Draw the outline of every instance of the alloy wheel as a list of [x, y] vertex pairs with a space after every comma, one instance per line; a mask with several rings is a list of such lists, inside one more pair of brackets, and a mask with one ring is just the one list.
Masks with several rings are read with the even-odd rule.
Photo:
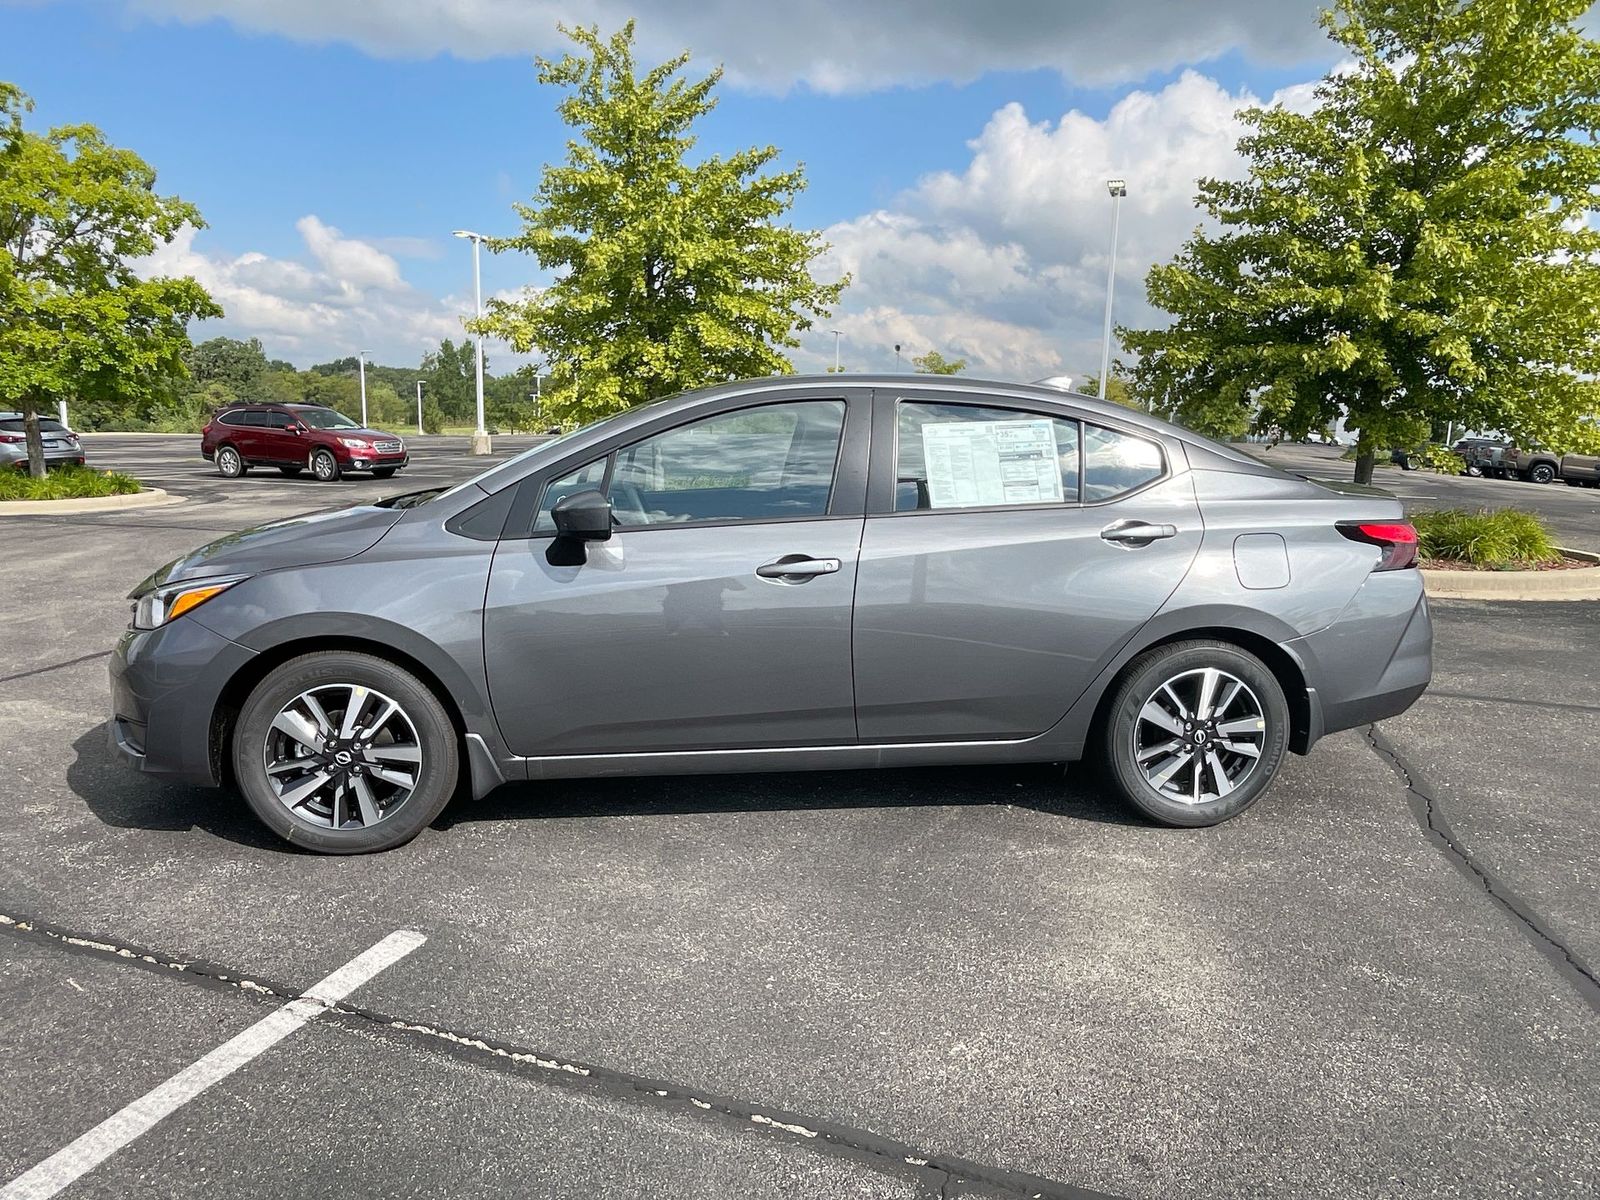
[[336, 470], [336, 463], [332, 456], [323, 451], [313, 457], [312, 464], [313, 472], [320, 481], [329, 481], [334, 478]]
[[1267, 726], [1262, 703], [1246, 682], [1220, 668], [1208, 667], [1183, 672], [1162, 683], [1147, 699], [1134, 722], [1132, 736], [1134, 760], [1148, 785], [1166, 798], [1195, 806], [1225, 797], [1245, 782], [1259, 763], [1266, 743]]
[[237, 452], [230, 447], [225, 447], [218, 454], [218, 471], [225, 476], [231, 477], [241, 473], [242, 462]]
[[299, 694], [279, 711], [268, 730], [263, 749], [263, 768], [273, 793], [295, 818], [326, 829], [368, 829], [396, 813], [415, 792], [423, 764], [422, 748], [414, 723], [398, 702], [380, 692], [358, 684], [336, 683], [317, 686]]

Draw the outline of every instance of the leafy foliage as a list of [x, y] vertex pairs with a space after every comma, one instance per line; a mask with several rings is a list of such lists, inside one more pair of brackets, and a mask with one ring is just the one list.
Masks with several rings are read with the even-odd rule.
[[771, 145], [689, 163], [694, 123], [712, 109], [720, 69], [696, 81], [683, 76], [687, 52], [641, 74], [636, 73], [632, 21], [607, 39], [595, 27], [563, 28], [580, 52], [537, 62], [540, 82], [569, 90], [558, 111], [574, 132], [564, 165], [547, 167], [533, 202], [515, 206], [524, 224], [521, 235], [487, 242], [493, 251], [530, 254], [557, 281], [520, 302], [491, 300], [481, 329], [509, 341], [520, 353], [538, 349], [548, 358], [547, 409], [561, 418], [592, 418], [713, 381], [790, 371], [783, 349], [799, 346], [795, 334], [830, 312], [847, 281], [819, 284], [810, 275], [811, 262], [827, 248], [815, 233], [779, 224], [805, 185], [804, 169], [769, 170], [779, 152]]
[[55, 400], [88, 394], [131, 407], [161, 397], [183, 372], [189, 320], [221, 315], [222, 310], [193, 278], [140, 278], [131, 264], [172, 240], [183, 227], [203, 224], [194, 205], [155, 193], [156, 172], [134, 153], [110, 145], [99, 130], [89, 125], [57, 126], [42, 134], [29, 132], [22, 122], [32, 103], [17, 87], [0, 81], [0, 407], [19, 407], [26, 416], [32, 474], [45, 474], [36, 415]]
[[25, 500], [49, 500], [107, 496], [140, 492], [142, 486], [137, 479], [119, 472], [103, 472], [75, 465], [70, 465], [52, 470], [39, 477], [14, 469], [0, 471], [0, 501]]
[[1413, 513], [1411, 520], [1418, 533], [1421, 558], [1461, 562], [1484, 567], [1511, 567], [1558, 562], [1561, 555], [1543, 521], [1533, 513], [1510, 508], [1498, 510], [1445, 510]]
[[965, 359], [946, 360], [938, 350], [930, 350], [925, 354], [913, 357], [911, 361], [916, 373], [938, 375], [955, 375], [965, 370], [967, 363]]
[[1294, 437], [1331, 424], [1343, 406], [1363, 450], [1356, 477], [1370, 477], [1372, 450], [1402, 441], [1398, 427], [1404, 421], [1457, 422], [1569, 446], [1586, 438], [1581, 418], [1596, 409], [1600, 363], [1600, 235], [1590, 221], [1600, 164], [1600, 47], [1579, 28], [1590, 0], [1337, 0], [1323, 24], [1351, 63], [1320, 82], [1315, 112], [1255, 108], [1240, 114], [1250, 129], [1238, 146], [1251, 167], [1245, 181], [1201, 180], [1197, 202], [1221, 229], [1197, 231], [1172, 262], [1152, 268], [1146, 280], [1149, 299], [1175, 318], [1170, 328], [1123, 333], [1124, 344], [1139, 354], [1138, 389], [1200, 431], [1232, 432], [1245, 417]]
[[1444, 475], [1460, 475], [1464, 473], [1466, 465], [1462, 457], [1446, 446], [1435, 444], [1429, 444], [1420, 450], [1413, 458], [1423, 468]]
[[[1135, 392], [1132, 382], [1124, 376], [1113, 374], [1104, 398], [1112, 402], [1131, 409], [1142, 410], [1146, 407]], [[1077, 390], [1082, 394], [1100, 397], [1101, 393], [1098, 377], [1091, 373], [1082, 377]]]

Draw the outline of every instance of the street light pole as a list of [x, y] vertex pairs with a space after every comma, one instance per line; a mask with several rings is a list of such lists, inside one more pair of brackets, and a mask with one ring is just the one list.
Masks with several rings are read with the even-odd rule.
[[368, 425], [368, 416], [367, 395], [365, 379], [365, 358], [366, 350], [358, 351], [358, 367], [360, 379], [360, 393], [362, 420], [362, 425], [365, 429]]
[[[482, 333], [475, 333], [476, 346], [476, 409], [477, 425], [472, 441], [472, 452], [475, 456], [491, 453], [491, 444], [485, 425], [484, 382], [484, 358]], [[480, 252], [483, 235], [467, 230], [455, 230], [454, 236], [471, 240], [473, 247], [473, 258], [476, 319], [481, 322], [483, 315], [481, 288]]]
[[419, 435], [423, 434], [423, 391], [424, 381], [417, 379], [416, 386], [417, 420], [417, 431]]
[[1105, 306], [1103, 342], [1099, 383], [1099, 398], [1108, 399], [1108, 392], [1112, 330], [1113, 301], [1119, 218], [1120, 200], [1127, 195], [1126, 180], [1112, 179], [1107, 181], [1108, 190], [1112, 199], [1113, 223]]
[[834, 373], [840, 373], [840, 344], [842, 332], [838, 330], [830, 330], [835, 338], [835, 354]]

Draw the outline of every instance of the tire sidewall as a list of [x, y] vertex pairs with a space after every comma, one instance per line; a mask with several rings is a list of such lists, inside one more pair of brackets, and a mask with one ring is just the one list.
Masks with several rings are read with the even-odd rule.
[[[1223, 822], [1247, 810], [1270, 787], [1287, 749], [1290, 722], [1287, 702], [1277, 678], [1258, 658], [1239, 648], [1222, 642], [1194, 641], [1162, 646], [1135, 659], [1117, 690], [1104, 725], [1101, 750], [1109, 779], [1128, 802], [1159, 823], [1184, 827], [1203, 827]], [[1221, 668], [1245, 682], [1260, 700], [1268, 727], [1261, 757], [1249, 778], [1226, 797], [1196, 805], [1184, 804], [1163, 795], [1149, 784], [1133, 759], [1132, 738], [1136, 716], [1160, 685], [1181, 673], [1207, 667]]]
[[[310, 465], [312, 473], [319, 481], [332, 482], [339, 480], [340, 470], [337, 460], [331, 452], [324, 449], [313, 452], [310, 459]], [[329, 464], [326, 473], [318, 468], [321, 463]]]
[[1542, 464], [1530, 470], [1530, 481], [1539, 484], [1548, 484], [1554, 481], [1555, 473], [1548, 465]]
[[[410, 841], [437, 817], [455, 789], [460, 765], [456, 731], [438, 698], [410, 673], [378, 657], [353, 652], [323, 651], [294, 658], [271, 671], [250, 693], [234, 726], [230, 753], [235, 782], [253, 813], [283, 840], [328, 854], [358, 854], [391, 849]], [[364, 684], [396, 700], [413, 723], [423, 749], [423, 767], [417, 787], [398, 812], [369, 829], [337, 831], [318, 827], [292, 816], [266, 780], [261, 754], [269, 727], [283, 706], [312, 687], [339, 683]]]

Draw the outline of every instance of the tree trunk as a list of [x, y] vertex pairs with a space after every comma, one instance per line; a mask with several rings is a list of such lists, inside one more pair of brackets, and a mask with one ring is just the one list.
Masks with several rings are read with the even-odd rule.
[[33, 394], [23, 396], [22, 407], [30, 476], [36, 479], [43, 479], [46, 474], [42, 435], [39, 422], [38, 401]]
[[1367, 432], [1363, 429], [1358, 436], [1354, 480], [1357, 484], [1371, 484], [1375, 467], [1376, 451]]

